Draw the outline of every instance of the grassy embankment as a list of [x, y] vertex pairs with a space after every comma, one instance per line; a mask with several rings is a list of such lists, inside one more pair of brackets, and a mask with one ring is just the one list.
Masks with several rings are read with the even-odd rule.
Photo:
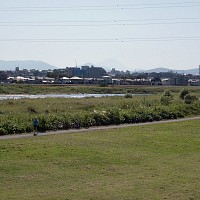
[[4, 200], [11, 199], [39, 199], [95, 199], [149, 199], [155, 200], [166, 199], [180, 200], [193, 199], [200, 199], [200, 135], [198, 130], [200, 130], [200, 120], [196, 120], [186, 122], [157, 125], [152, 125], [137, 127], [90, 132], [86, 134], [78, 133], [70, 134], [56, 135], [45, 137], [37, 137], [26, 139], [18, 139], [14, 140], [0, 141], [0, 199]]
[[[161, 93], [155, 94], [151, 96], [134, 96], [133, 98], [115, 97], [94, 98], [74, 99], [32, 99], [10, 100], [4, 100], [0, 101], [0, 135], [9, 134], [29, 132], [33, 131], [32, 119], [36, 116], [39, 118], [39, 130], [42, 131], [73, 128], [74, 124], [78, 124], [82, 127], [98, 126], [105, 125], [128, 123], [135, 123], [152, 121], [166, 119], [171, 119], [189, 116], [200, 115], [200, 101], [189, 105], [185, 104], [184, 101], [179, 98], [179, 93], [182, 88], [174, 88], [174, 90], [179, 89], [174, 94], [174, 100], [169, 106], [161, 105], [160, 101]], [[191, 90], [199, 99], [198, 86], [195, 89]], [[158, 87], [152, 87], [152, 91], [154, 89], [154, 93], [157, 93]], [[149, 87], [144, 87], [145, 92]], [[34, 88], [39, 86], [30, 86]], [[123, 89], [131, 89], [127, 87]], [[26, 87], [23, 84], [22, 87]]]

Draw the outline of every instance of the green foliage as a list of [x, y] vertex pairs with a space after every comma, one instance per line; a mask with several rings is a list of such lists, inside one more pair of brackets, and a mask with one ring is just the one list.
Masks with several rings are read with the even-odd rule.
[[121, 119], [119, 110], [117, 109], [111, 109], [107, 112], [108, 114], [109, 124], [112, 124], [110, 125], [114, 124], [119, 125], [121, 123]]
[[95, 125], [98, 126], [105, 125], [109, 125], [109, 119], [107, 115], [107, 112], [105, 111], [98, 111], [94, 110], [94, 112], [92, 114], [93, 118], [95, 121]]
[[108, 87], [108, 84], [106, 83], [102, 83], [98, 86], [101, 87]]
[[80, 127], [83, 127], [88, 128], [95, 125], [96, 121], [95, 120], [92, 116], [93, 115], [87, 114], [85, 114], [85, 116], [84, 114], [80, 120]]
[[[7, 85], [0, 85], [0, 93], [3, 94], [45, 94], [49, 93], [50, 94], [55, 93], [59, 94], [60, 93], [65, 93], [69, 94], [72, 93], [88, 93], [92, 94], [97, 93], [103, 94], [104, 93], [113, 93], [125, 94], [129, 93], [136, 94], [134, 93], [146, 94], [150, 93], [151, 94], [156, 94], [164, 92], [167, 89], [174, 93], [179, 93], [180, 91], [180, 87], [172, 86], [167, 87], [155, 86], [154, 87], [150, 86], [128, 86], [130, 87], [122, 86], [112, 86], [102, 87], [94, 85], [95, 86], [86, 86], [82, 85], [76, 86], [69, 85], [65, 86], [53, 85], [40, 85], [12, 84], [14, 85], [9, 84]], [[199, 93], [200, 91], [200, 87], [190, 86], [186, 87], [184, 87], [188, 90], [193, 93]], [[102, 86], [106, 86], [104, 83]]]
[[184, 89], [181, 90], [180, 94], [180, 98], [183, 99], [186, 104], [191, 104], [198, 100], [198, 97], [194, 95], [193, 94], [192, 96], [188, 90], [184, 88]]
[[198, 100], [198, 98], [196, 96], [188, 94], [186, 94], [184, 98], [184, 102], [187, 104], [191, 104]]
[[180, 93], [180, 98], [184, 100], [185, 96], [190, 93], [189, 92], [187, 89], [183, 88]]
[[30, 107], [27, 108], [27, 111], [34, 113], [37, 113], [36, 109], [30, 106]]
[[160, 99], [162, 105], [170, 105], [172, 102], [174, 98], [172, 93], [170, 92], [172, 91], [167, 90], [166, 89], [161, 97], [161, 101]]
[[133, 97], [132, 94], [128, 93], [124, 95], [124, 98], [132, 98]]
[[[18, 134], [26, 132], [33, 132], [33, 120], [36, 116], [39, 120], [39, 126], [38, 128], [40, 132], [55, 130], [63, 130], [73, 128], [79, 128], [83, 127], [87, 128], [91, 126], [97, 126], [128, 123], [135, 123], [157, 121], [164, 119], [174, 119], [182, 117], [200, 114], [200, 101], [195, 101], [192, 97], [193, 103], [191, 104], [186, 104], [178, 98], [178, 93], [173, 95], [167, 91], [162, 95], [167, 99], [167, 103], [160, 104], [160, 95], [156, 95], [140, 96], [134, 96], [134, 98], [114, 97], [93, 98], [75, 99], [61, 99], [57, 98], [43, 99], [32, 99], [10, 100], [6, 100], [0, 101], [0, 135], [11, 134]], [[170, 104], [167, 104], [169, 100]]]

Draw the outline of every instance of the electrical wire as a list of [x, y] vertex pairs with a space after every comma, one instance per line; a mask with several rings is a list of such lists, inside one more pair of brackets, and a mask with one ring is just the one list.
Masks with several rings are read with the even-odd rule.
[[92, 10], [96, 11], [101, 10], [105, 11], [108, 10], [121, 10], [140, 9], [150, 9], [169, 8], [179, 8], [192, 7], [196, 7], [200, 6], [200, 2], [182, 2], [176, 3], [172, 2], [168, 2], [168, 3], [146, 4], [140, 4], [120, 5], [108, 5], [88, 6], [76, 6], [50, 7], [44, 6], [36, 7], [38, 6], [32, 7], [0, 7], [0, 11], [77, 11]]
[[136, 26], [153, 25], [165, 25], [182, 24], [199, 24], [200, 22], [166, 22], [162, 23], [146, 23], [130, 24], [125, 23], [121, 24], [19, 24], [10, 24], [8, 25], [4, 24], [0, 24], [0, 26], [6, 27], [10, 26], [15, 27], [96, 27], [101, 26], [99, 27], [106, 26]]
[[[36, 26], [47, 27], [56, 26], [60, 27], [69, 26], [114, 26], [132, 26], [151, 25], [161, 25], [180, 24], [199, 24], [200, 22], [196, 20], [200, 20], [200, 18], [171, 18], [165, 19], [167, 18], [163, 19], [150, 19], [130, 20], [132, 19], [126, 20], [118, 20], [90, 21], [63, 21], [26, 21], [20, 21], [0, 22], [0, 26], [6, 26], [4, 27], [10, 26], [15, 27], [31, 26]], [[134, 22], [136, 23], [131, 23]]]
[[127, 22], [135, 22], [152, 21], [167, 21], [184, 20], [199, 20], [200, 18], [198, 17], [187, 17], [183, 18], [163, 18], [141, 19], [132, 19], [116, 20], [68, 20], [46, 21], [3, 21], [1, 22], [0, 20], [0, 23], [13, 23], [11, 24], [17, 23], [21, 24], [26, 23], [58, 23], [108, 23], [106, 22], [110, 23]]
[[184, 37], [158, 37], [140, 38], [112, 38], [86, 39], [82, 38], [84, 39], [56, 39], [58, 38], [50, 39], [28, 39], [15, 39], [17, 38], [9, 39], [0, 39], [0, 42], [22, 42], [41, 43], [58, 43], [75, 42], [94, 43], [103, 43], [107, 42], [112, 43], [118, 43], [141, 42], [155, 42], [174, 41], [198, 41], [200, 40], [200, 36], [186, 36]]

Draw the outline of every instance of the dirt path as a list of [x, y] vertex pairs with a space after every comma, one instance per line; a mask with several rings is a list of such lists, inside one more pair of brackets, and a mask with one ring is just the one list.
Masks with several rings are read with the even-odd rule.
[[[172, 120], [167, 120], [151, 122], [144, 123], [132, 124], [113, 125], [108, 126], [92, 127], [88, 128], [90, 129], [83, 129], [85, 128], [75, 130], [73, 129], [66, 130], [54, 131], [47, 132], [43, 133], [39, 133], [37, 137], [44, 136], [59, 134], [74, 133], [85, 132], [89, 132], [97, 130], [100, 130], [115, 129], [128, 127], [141, 126], [142, 126], [154, 124], [162, 124], [167, 123], [180, 122], [194, 120], [200, 120], [200, 116], [196, 116], [198, 117], [185, 118]], [[33, 134], [29, 133], [25, 134], [15, 135], [10, 135], [0, 136], [0, 140], [16, 139], [23, 138], [27, 138], [34, 137]]]

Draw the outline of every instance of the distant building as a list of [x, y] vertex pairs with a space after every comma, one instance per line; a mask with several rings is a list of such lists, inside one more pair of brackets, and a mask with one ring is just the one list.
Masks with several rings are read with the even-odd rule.
[[66, 67], [66, 75], [69, 77], [77, 76], [82, 77], [82, 73], [80, 68], [76, 67]]
[[103, 68], [99, 67], [98, 67], [90, 66], [92, 67], [85, 69], [87, 70], [83, 70], [83, 77], [86, 78], [101, 78], [102, 76], [106, 76], [107, 74], [107, 73]]
[[156, 77], [155, 77], [151, 79], [151, 84], [154, 85], [162, 85], [162, 82], [160, 78]]
[[71, 84], [83, 84], [83, 78], [77, 77], [71, 77], [70, 80]]
[[187, 86], [188, 84], [188, 80], [189, 80], [187, 76], [183, 75], [178, 75], [176, 78], [176, 85], [181, 86]]
[[91, 67], [87, 66], [82, 66], [81, 68], [75, 67], [66, 67], [66, 73], [67, 77], [71, 77], [75, 76], [83, 78], [101, 78], [103, 76], [107, 75], [107, 73], [104, 69], [100, 67], [96, 67], [92, 66]]

